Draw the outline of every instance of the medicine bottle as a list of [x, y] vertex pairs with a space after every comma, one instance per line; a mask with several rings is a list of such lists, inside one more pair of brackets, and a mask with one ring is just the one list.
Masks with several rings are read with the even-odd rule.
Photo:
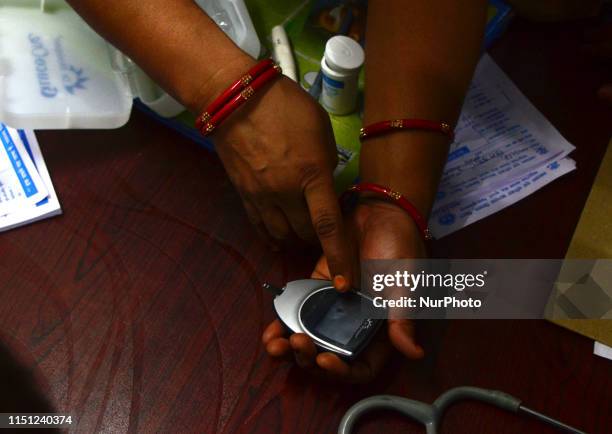
[[334, 36], [328, 40], [323, 58], [321, 62], [322, 84], [322, 91], [320, 101], [324, 108], [330, 113], [338, 115], [349, 114], [355, 110], [357, 101], [359, 72], [364, 62], [365, 56], [363, 48], [354, 40], [345, 36]]

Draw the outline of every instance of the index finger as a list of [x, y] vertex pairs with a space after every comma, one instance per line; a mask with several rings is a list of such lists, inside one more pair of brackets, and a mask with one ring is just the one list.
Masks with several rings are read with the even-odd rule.
[[[304, 189], [305, 196], [314, 230], [320, 242], [329, 267], [330, 275], [335, 283], [340, 282], [338, 289], [344, 291], [350, 289], [352, 276], [352, 258], [339, 204], [333, 186], [333, 180], [331, 174], [323, 175], [316, 178], [307, 184]], [[336, 279], [340, 275], [345, 279]]]

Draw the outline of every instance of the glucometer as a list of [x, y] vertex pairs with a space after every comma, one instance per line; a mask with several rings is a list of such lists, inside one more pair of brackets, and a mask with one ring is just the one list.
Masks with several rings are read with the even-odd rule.
[[384, 320], [373, 318], [369, 315], [366, 308], [370, 302], [370, 298], [361, 292], [353, 290], [345, 292], [338, 292], [328, 280], [304, 279], [287, 283], [284, 288], [277, 288], [269, 284], [263, 284], [264, 289], [272, 292], [276, 295], [274, 299], [274, 306], [279, 319], [291, 333], [304, 333], [312, 338], [317, 347], [322, 351], [332, 352], [348, 360], [352, 360], [366, 347], [381, 325]]

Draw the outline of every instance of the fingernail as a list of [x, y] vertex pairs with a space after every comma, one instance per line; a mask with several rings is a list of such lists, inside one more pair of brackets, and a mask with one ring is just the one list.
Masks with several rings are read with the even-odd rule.
[[340, 291], [345, 291], [348, 289], [347, 286], [347, 282], [344, 276], [340, 275], [336, 275], [333, 279], [333, 284], [336, 289]]

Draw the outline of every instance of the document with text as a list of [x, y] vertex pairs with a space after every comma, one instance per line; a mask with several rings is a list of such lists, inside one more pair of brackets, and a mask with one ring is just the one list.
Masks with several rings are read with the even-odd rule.
[[45, 218], [61, 214], [61, 208], [34, 132], [33, 131], [15, 130], [0, 123], [0, 232]]
[[438, 238], [447, 235], [513, 204], [536, 191], [561, 176], [575, 170], [576, 164], [568, 155], [574, 148], [528, 100], [486, 53], [480, 61], [467, 94], [456, 130], [456, 138], [451, 147], [429, 222], [434, 236]]

